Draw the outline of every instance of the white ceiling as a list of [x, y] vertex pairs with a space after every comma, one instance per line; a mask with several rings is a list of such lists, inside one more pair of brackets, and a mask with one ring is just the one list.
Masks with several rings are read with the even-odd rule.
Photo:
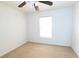
[[[74, 5], [75, 2], [73, 1], [51, 1], [53, 2], [53, 6], [49, 6], [45, 4], [38, 2], [37, 3], [38, 7], [39, 5], [39, 10], [42, 11], [50, 9], [56, 9], [70, 6]], [[23, 2], [24, 1], [5, 1], [0, 3], [4, 3], [10, 6], [18, 9], [26, 13], [27, 12], [35, 12], [35, 10], [32, 4], [28, 1], [26, 1], [27, 3], [24, 7], [20, 8], [17, 7], [19, 4]]]

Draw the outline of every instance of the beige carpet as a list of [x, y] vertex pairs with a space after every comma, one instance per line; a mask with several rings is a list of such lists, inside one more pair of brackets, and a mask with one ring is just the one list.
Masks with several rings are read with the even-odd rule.
[[71, 48], [67, 47], [60, 46], [54, 45], [48, 45], [42, 44], [34, 43], [28, 42], [30, 43], [27, 43], [18, 48], [11, 52], [1, 57], [6, 58], [64, 58], [62, 57], [67, 58], [76, 58], [77, 57], [73, 50]]

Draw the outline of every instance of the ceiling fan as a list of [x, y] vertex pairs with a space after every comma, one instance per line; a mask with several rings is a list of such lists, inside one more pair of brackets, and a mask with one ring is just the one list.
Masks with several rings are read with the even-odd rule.
[[[50, 6], [54, 5], [53, 4], [53, 2], [49, 1], [36, 1]], [[39, 9], [39, 8], [36, 4], [36, 2], [33, 2], [33, 5], [36, 11], [40, 10]], [[27, 2], [25, 1], [23, 2], [19, 5], [17, 6], [20, 8], [24, 6], [24, 4], [25, 6]], [[30, 2], [31, 2], [31, 1], [30, 0]]]

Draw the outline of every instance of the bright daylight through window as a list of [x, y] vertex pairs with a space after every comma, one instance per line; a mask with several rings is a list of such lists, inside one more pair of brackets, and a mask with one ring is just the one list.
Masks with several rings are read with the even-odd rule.
[[41, 18], [40, 19], [40, 24], [39, 22], [40, 26], [40, 37], [47, 38], [52, 38], [52, 17], [43, 17]]

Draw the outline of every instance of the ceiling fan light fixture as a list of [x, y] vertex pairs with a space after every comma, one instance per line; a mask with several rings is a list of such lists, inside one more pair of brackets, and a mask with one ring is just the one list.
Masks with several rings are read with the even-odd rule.
[[[28, 4], [32, 4], [30, 5], [34, 7], [36, 11], [39, 10], [38, 3], [36, 2], [38, 2], [51, 6], [53, 5], [53, 2], [49, 1], [27, 1], [28, 2], [30, 3]], [[25, 4], [26, 6], [26, 1], [23, 1], [25, 2], [23, 2], [19, 5], [18, 6], [19, 8], [24, 6]]]

